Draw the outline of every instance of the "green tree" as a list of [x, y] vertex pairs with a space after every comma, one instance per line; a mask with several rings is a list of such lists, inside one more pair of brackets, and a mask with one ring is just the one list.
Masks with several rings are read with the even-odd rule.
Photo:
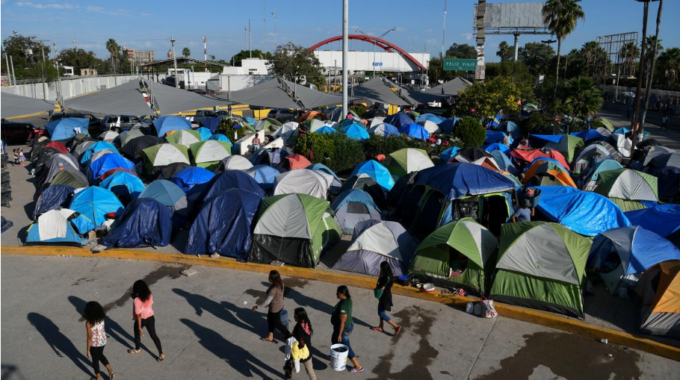
[[462, 59], [477, 59], [477, 54], [476, 50], [473, 46], [466, 44], [460, 44], [454, 43], [446, 52], [446, 57]]
[[659, 67], [658, 75], [660, 76], [660, 81], [664, 82], [669, 90], [677, 80], [680, 73], [680, 48], [669, 48], [660, 54], [658, 61]]
[[520, 88], [512, 83], [510, 79], [503, 77], [498, 77], [486, 82], [477, 82], [470, 86], [459, 94], [456, 103], [456, 109], [455, 114], [458, 116], [474, 116], [478, 118], [486, 118], [495, 116], [499, 111], [503, 111], [508, 114], [518, 113], [520, 109], [519, 103], [522, 98], [522, 94]]
[[554, 49], [550, 45], [542, 43], [528, 43], [519, 48], [518, 59], [526, 64], [529, 69], [536, 75], [543, 75], [547, 74], [551, 63], [555, 55]]
[[[51, 49], [49, 45], [45, 45], [42, 41], [38, 41], [35, 36], [25, 36], [14, 32], [2, 41], [2, 53], [12, 57], [16, 79], [37, 78], [42, 77], [42, 54], [44, 50], [45, 58], [48, 59]], [[6, 65], [6, 61], [3, 57], [1, 64], [1, 69], [5, 74], [11, 70]], [[32, 49], [31, 55], [27, 53], [26, 49]], [[49, 72], [45, 74], [49, 76]], [[46, 66], [50, 65], [49, 62]]]
[[600, 67], [604, 67], [609, 64], [609, 59], [608, 55], [604, 49], [596, 41], [590, 41], [585, 43], [579, 51], [579, 54], [584, 62], [585, 66], [583, 72], [591, 72], [591, 75], [595, 75], [598, 71]]
[[584, 119], [595, 114], [602, 106], [603, 102], [602, 91], [591, 78], [584, 77], [570, 79], [564, 87], [564, 91], [559, 91], [565, 95], [563, 102], [566, 110], [574, 116]]
[[186, 58], [188, 58], [191, 54], [191, 52], [189, 48], [188, 47], [184, 47], [182, 50], [182, 55]]
[[628, 42], [622, 46], [619, 51], [619, 58], [626, 68], [627, 72], [630, 74], [634, 73], [636, 61], [640, 54], [640, 50], [636, 43], [632, 42]]
[[486, 66], [486, 74], [487, 78], [503, 77], [508, 79], [519, 89], [522, 99], [526, 101], [534, 101], [534, 91], [533, 89], [536, 83], [536, 76], [532, 74], [528, 67], [523, 62], [519, 62], [507, 61], [509, 62], [489, 63]]
[[120, 56], [121, 55], [120, 51], [120, 47], [116, 41], [114, 40], [116, 39], [110, 38], [106, 43], [106, 49], [110, 54], [111, 64], [114, 75], [116, 72], [116, 63]]
[[100, 59], [98, 59], [92, 51], [86, 51], [82, 49], [71, 48], [59, 51], [57, 58], [59, 61], [60, 66], [70, 66], [74, 67], [74, 74], [79, 75], [81, 69], [88, 68], [96, 69], [101, 74], [106, 73], [106, 63]]
[[506, 41], [502, 41], [499, 45], [498, 50], [495, 54], [500, 57], [501, 61], [501, 62], [512, 61], [514, 57], [514, 48], [507, 43]]
[[321, 64], [313, 52], [304, 47], [289, 42], [286, 45], [278, 46], [276, 51], [271, 60], [273, 70], [275, 74], [284, 78], [292, 82], [301, 83], [307, 82], [315, 85], [319, 87], [325, 84], [326, 80], [323, 74]]
[[483, 145], [486, 135], [486, 133], [481, 123], [475, 118], [470, 116], [466, 116], [457, 122], [455, 128], [453, 129], [452, 136], [460, 141], [461, 146], [465, 148], [470, 147], [478, 147]]
[[548, 25], [549, 30], [556, 36], [558, 44], [556, 73], [555, 82], [555, 90], [557, 90], [557, 84], [559, 80], [559, 74], [560, 58], [562, 43], [566, 36], [572, 33], [576, 26], [579, 19], [585, 20], [585, 14], [582, 8], [579, 4], [581, 0], [548, 0], [545, 4], [543, 11], [544, 22]]
[[[240, 52], [231, 57], [230, 62], [233, 66], [240, 66], [243, 59], [251, 58], [251, 51], [247, 50], [241, 50]], [[257, 48], [256, 50], [252, 50], [252, 58], [258, 58], [268, 60], [272, 59], [272, 54], [269, 52], [263, 52]]]

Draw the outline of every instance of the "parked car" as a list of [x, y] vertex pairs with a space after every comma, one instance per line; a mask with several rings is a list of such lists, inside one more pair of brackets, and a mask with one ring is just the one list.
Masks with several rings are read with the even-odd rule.
[[50, 114], [48, 119], [48, 123], [66, 118], [84, 118], [89, 120], [89, 124], [88, 131], [91, 135], [97, 135], [100, 131], [102, 124], [100, 119], [93, 114], [85, 113], [71, 113], [58, 112]]
[[46, 129], [39, 129], [31, 123], [13, 122], [3, 119], [1, 125], [1, 131], [2, 139], [9, 145], [25, 144], [35, 137], [42, 135]]
[[268, 115], [268, 118], [273, 118], [282, 122], [281, 123], [297, 119], [296, 118], [295, 114], [292, 110], [288, 109], [271, 109]]
[[112, 130], [116, 132], [125, 131], [131, 129], [135, 125], [139, 123], [147, 124], [137, 116], [131, 115], [107, 115], [102, 121], [102, 131]]
[[211, 118], [219, 117], [218, 113], [214, 111], [208, 110], [197, 110], [195, 114], [192, 116], [187, 117], [192, 123], [200, 125], [202, 120], [206, 119]]

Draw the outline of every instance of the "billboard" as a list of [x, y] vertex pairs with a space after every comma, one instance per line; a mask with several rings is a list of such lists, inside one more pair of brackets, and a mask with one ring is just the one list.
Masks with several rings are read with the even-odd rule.
[[[485, 4], [486, 10], [484, 16], [484, 27], [491, 30], [506, 29], [510, 28], [515, 29], [546, 29], [546, 25], [544, 22], [542, 13], [545, 2], [519, 2], [517, 3], [503, 3]], [[478, 5], [474, 5], [474, 11], [475, 21], [472, 22], [475, 26]]]

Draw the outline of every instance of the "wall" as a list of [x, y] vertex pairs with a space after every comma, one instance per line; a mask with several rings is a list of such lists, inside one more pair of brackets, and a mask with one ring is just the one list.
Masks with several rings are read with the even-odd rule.
[[[355, 51], [349, 52], [348, 61], [348, 70], [359, 71], [372, 72], [374, 68], [373, 61], [383, 66], [375, 66], [376, 72], [384, 71], [395, 72], [415, 72], [420, 73], [421, 70], [413, 63], [402, 56], [398, 53], [391, 53], [383, 51], [380, 47], [377, 47], [376, 52], [370, 51]], [[323, 67], [332, 72], [336, 71], [335, 66], [339, 72], [342, 63], [342, 51], [321, 50], [317, 50], [313, 52]], [[430, 53], [409, 53], [412, 57], [426, 67], [429, 67]]]
[[219, 82], [221, 91], [232, 91], [232, 92], [257, 85], [274, 78], [275, 77], [270, 76], [252, 75], [227, 75], [221, 74], [219, 78]]
[[[135, 75], [127, 75], [123, 76], [109, 76], [85, 77], [61, 79], [61, 88], [63, 98], [67, 100], [71, 98], [113, 87], [135, 80], [140, 77]], [[5, 86], [1, 87], [1, 91], [7, 93], [34, 98], [52, 100], [56, 100], [57, 96], [57, 81], [45, 84], [41, 83], [24, 84], [13, 86]], [[47, 96], [44, 96], [45, 91]]]

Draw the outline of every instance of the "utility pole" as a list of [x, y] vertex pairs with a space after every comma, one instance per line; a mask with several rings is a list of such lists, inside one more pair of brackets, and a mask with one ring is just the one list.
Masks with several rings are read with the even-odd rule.
[[657, 15], [655, 41], [654, 45], [652, 49], [652, 59], [651, 66], [648, 70], [646, 78], [646, 89], [645, 94], [644, 107], [641, 120], [641, 134], [644, 135], [644, 130], [647, 112], [649, 104], [649, 100], [651, 93], [655, 65], [657, 57], [658, 49], [659, 31], [663, 6], [663, 0], [660, 0]]
[[45, 70], [46, 61], [45, 56], [44, 49], [45, 45], [44, 44], [45, 42], [49, 42], [49, 40], [37, 40], [41, 43], [41, 47], [42, 61], [43, 59], [41, 74], [42, 72], [43, 91], [43, 95], [45, 100], [47, 100], [47, 95], [48, 87], [46, 81], [47, 80]]
[[77, 52], [77, 45], [76, 38], [73, 39], [74, 48]]
[[249, 38], [249, 58], [252, 58], [252, 34], [251, 21], [250, 19], [248, 24]]
[[204, 48], [204, 56], [205, 68], [205, 72], [208, 72], [207, 59], [207, 40], [205, 36], [203, 36]]
[[347, 82], [348, 76], [347, 67], [349, 51], [348, 50], [348, 0], [343, 0], [343, 38], [342, 71], [342, 113], [343, 111], [342, 118], [344, 119], [348, 112], [348, 87]]
[[65, 109], [63, 103], [63, 96], [61, 92], [61, 81], [60, 77], [59, 68], [58, 50], [55, 39], [53, 40], [54, 53], [55, 53], [54, 59], [56, 64], [58, 82], [57, 89], [57, 100], [63, 109]]
[[10, 61], [11, 73], [14, 85], [16, 85], [16, 78], [13, 64], [13, 60], [12, 56], [9, 57]]
[[441, 47], [440, 60], [441, 58], [443, 63], [445, 44], [445, 32], [446, 28], [447, 8], [447, 0], [444, 0], [444, 4], [443, 23], [443, 27], [442, 40]]
[[264, 41], [263, 52], [265, 52], [267, 48], [267, 7], [266, 0], [264, 0]]
[[638, 73], [638, 82], [636, 90], [634, 114], [631, 124], [632, 137], [631, 158], [632, 158], [636, 148], [636, 139], [638, 132], [637, 128], [640, 117], [640, 107], [642, 91], [641, 87], [642, 85], [645, 56], [647, 29], [649, 6], [650, 0], [641, 0], [644, 2], [643, 23], [642, 40], [640, 54], [640, 63]]
[[244, 26], [244, 51], [248, 50], [248, 25]]
[[170, 40], [172, 47], [173, 62], [174, 66], [175, 76], [175, 88], [179, 88], [179, 79], [177, 65], [175, 50], [175, 46], [174, 45], [176, 41], [172, 35], [170, 39]]

